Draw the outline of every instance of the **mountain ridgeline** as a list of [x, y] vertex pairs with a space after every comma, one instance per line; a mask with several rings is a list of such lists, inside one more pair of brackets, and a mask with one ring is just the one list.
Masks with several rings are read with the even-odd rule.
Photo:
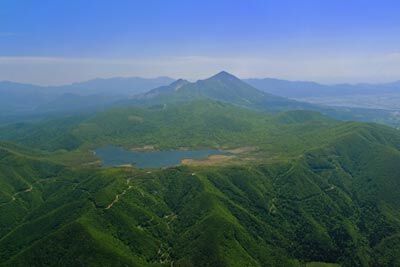
[[[321, 89], [320, 92], [336, 92], [336, 89], [325, 90], [320, 88], [324, 87], [315, 83], [301, 82], [289, 82], [277, 80], [278, 82], [270, 84], [266, 90], [259, 90], [229, 73], [223, 71], [207, 79], [198, 81], [191, 83], [185, 80], [178, 80], [169, 85], [156, 88], [131, 99], [119, 102], [120, 105], [143, 105], [147, 106], [164, 104], [169, 103], [179, 103], [191, 101], [198, 99], [210, 99], [224, 102], [247, 108], [271, 112], [279, 112], [293, 110], [310, 110], [319, 112], [339, 120], [351, 120], [381, 123], [397, 127], [400, 125], [400, 118], [397, 113], [390, 110], [359, 108], [331, 107], [293, 100], [282, 96], [277, 96], [284, 94], [285, 90], [291, 93], [290, 97], [296, 97], [296, 90], [303, 90], [310, 91]], [[258, 81], [248, 80], [256, 85], [260, 85]], [[268, 93], [268, 91], [274, 92], [275, 94]], [[281, 93], [276, 92], [282, 90]], [[265, 88], [261, 86], [258, 88]]]
[[167, 77], [161, 77], [152, 79], [138, 78], [134, 77], [130, 78], [124, 78], [99, 79], [90, 80], [86, 82], [76, 83], [60, 86], [42, 86], [27, 84], [23, 84], [5, 81], [0, 82], [0, 122], [5, 121], [11, 121], [29, 119], [36, 115], [40, 115], [52, 113], [68, 113], [79, 112], [83, 110], [95, 110], [103, 107], [107, 107], [116, 101], [127, 97], [145, 92], [159, 86], [171, 83], [173, 80]]
[[376, 96], [384, 94], [400, 94], [400, 81], [392, 82], [390, 83], [374, 84], [361, 83], [357, 84], [343, 84], [325, 85], [314, 82], [300, 81], [291, 81], [269, 78], [265, 78], [263, 79], [244, 79], [243, 81], [251, 85], [260, 90], [284, 97], [291, 98], [320, 97], [333, 97], [347, 95], [374, 95]]
[[148, 105], [167, 103], [190, 101], [197, 99], [210, 99], [224, 102], [255, 109], [259, 109], [273, 111], [280, 110], [278, 111], [289, 110], [304, 109], [313, 106], [308, 104], [295, 101], [263, 92], [249, 85], [238, 78], [224, 71], [204, 80], [199, 80], [193, 83], [183, 80], [178, 80], [170, 85], [154, 89], [134, 99], [133, 103], [137, 104], [144, 103]]
[[[213, 77], [195, 82], [179, 80], [133, 96], [120, 98], [108, 106], [82, 114], [56, 114], [37, 121], [14, 123], [0, 126], [0, 266], [279, 266], [400, 266], [400, 168], [400, 130], [379, 124], [338, 120], [356, 116], [360, 120], [372, 118], [358, 117], [364, 110], [338, 110], [300, 102], [262, 92], [228, 73], [222, 72]], [[135, 150], [180, 150], [214, 148], [228, 153], [199, 160], [184, 159], [179, 165], [162, 168], [137, 168], [135, 164], [104, 168], [93, 150], [107, 144]]]
[[[223, 71], [207, 79], [191, 82], [181, 79], [175, 81], [166, 77], [152, 79], [134, 78], [123, 78], [97, 79], [85, 82], [62, 86], [45, 87], [7, 82], [0, 83], [0, 124], [18, 121], [29, 121], [47, 118], [54, 115], [88, 114], [114, 107], [127, 105], [144, 106], [159, 105], [169, 103], [188, 102], [205, 98], [263, 111], [276, 112], [292, 110], [313, 110], [340, 120], [351, 120], [381, 123], [397, 127], [400, 125], [400, 116], [395, 110], [357, 107], [332, 107], [289, 99], [307, 95], [323, 95], [327, 96], [340, 94], [345, 86], [347, 92], [363, 92], [367, 94], [372, 91], [373, 85], [364, 85], [362, 89], [352, 90], [350, 85], [339, 87], [332, 86], [330, 87], [308, 82], [293, 82], [270, 79], [259, 80], [249, 79], [247, 83], [228, 73]], [[397, 82], [383, 87], [382, 91], [394, 92]]]

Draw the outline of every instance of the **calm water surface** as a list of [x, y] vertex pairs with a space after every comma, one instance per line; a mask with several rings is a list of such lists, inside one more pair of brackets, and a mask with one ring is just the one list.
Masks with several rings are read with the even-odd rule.
[[204, 159], [211, 155], [216, 155], [227, 154], [225, 151], [211, 149], [199, 150], [179, 150], [157, 151], [142, 152], [126, 150], [120, 147], [112, 146], [106, 146], [95, 150], [96, 155], [102, 160], [103, 166], [118, 166], [127, 164], [131, 164], [141, 168], [156, 168], [174, 166], [179, 165], [183, 159]]

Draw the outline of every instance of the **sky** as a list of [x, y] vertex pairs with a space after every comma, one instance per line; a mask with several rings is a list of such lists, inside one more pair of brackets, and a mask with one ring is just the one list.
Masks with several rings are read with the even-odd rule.
[[197, 79], [204, 78], [222, 70], [230, 72], [242, 78], [259, 77], [270, 77], [294, 80], [311, 80], [324, 83], [386, 82], [400, 80], [400, 1], [394, 0], [218, 0], [120, 0], [116, 1], [102, 0], [0, 0], [0, 80], [7, 80], [45, 85], [63, 84], [91, 79], [98, 77], [133, 76], [147, 77], [168, 76], [175, 78]]

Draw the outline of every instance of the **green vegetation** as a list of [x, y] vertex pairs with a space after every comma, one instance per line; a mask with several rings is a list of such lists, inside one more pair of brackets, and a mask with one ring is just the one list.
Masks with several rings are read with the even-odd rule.
[[[272, 266], [395, 266], [399, 264], [400, 244], [400, 168], [400, 134], [398, 130], [380, 125], [351, 122], [339, 122], [310, 111], [292, 111], [276, 114], [264, 113], [209, 100], [201, 100], [186, 104], [171, 104], [148, 107], [128, 107], [113, 109], [84, 118], [71, 117], [34, 124], [10, 125], [0, 131], [1, 137], [20, 144], [0, 143], [0, 266]], [[87, 156], [88, 150], [104, 144], [120, 145], [129, 148], [150, 145], [158, 149], [186, 147], [210, 147], [232, 149], [252, 146], [252, 151], [236, 155], [234, 160], [222, 166], [181, 166], [164, 169], [147, 170], [127, 167], [113, 168], [101, 168], [86, 164], [95, 158]], [[36, 149], [27, 149], [23, 144]]]
[[108, 144], [122, 145], [128, 148], [150, 145], [160, 149], [183, 147], [190, 147], [194, 148], [207, 147], [219, 148], [224, 147], [239, 147], [251, 145], [266, 147], [270, 151], [275, 150], [280, 154], [284, 151], [294, 150], [303, 135], [322, 130], [326, 131], [339, 123], [314, 112], [306, 111], [287, 112], [275, 115], [237, 107], [226, 103], [207, 100], [199, 100], [185, 104], [172, 104], [140, 108], [136, 107], [117, 108], [106, 111], [84, 119], [80, 118], [70, 117], [57, 120], [50, 120], [35, 124], [25, 124], [11, 125], [0, 129], [0, 137], [38, 149], [50, 151], [63, 150], [73, 150], [79, 148], [95, 148], [101, 145]]

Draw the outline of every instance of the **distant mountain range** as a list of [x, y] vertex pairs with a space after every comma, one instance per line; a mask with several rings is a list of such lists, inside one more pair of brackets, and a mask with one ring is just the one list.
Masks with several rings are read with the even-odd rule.
[[318, 97], [329, 97], [349, 95], [371, 95], [394, 94], [400, 94], [400, 81], [390, 83], [374, 84], [368, 84], [364, 83], [358, 84], [347, 84], [325, 85], [313, 82], [303, 81], [291, 81], [268, 78], [262, 79], [244, 79], [245, 82], [260, 90], [284, 97], [293, 98]]
[[173, 79], [166, 77], [161, 77], [150, 79], [136, 77], [126, 78], [118, 77], [120, 78], [100, 79], [96, 79], [74, 84], [59, 86], [41, 86], [28, 84], [24, 84], [6, 81], [0, 82], [0, 112], [3, 116], [10, 115], [24, 115], [54, 111], [72, 111], [76, 110], [89, 109], [100, 106], [106, 106], [114, 102], [119, 99], [149, 91], [154, 88], [171, 83]]
[[148, 78], [132, 77], [117, 77], [105, 79], [100, 78], [79, 83], [74, 83], [70, 85], [62, 86], [54, 89], [56, 89], [64, 91], [68, 93], [72, 93], [80, 95], [100, 95], [119, 96], [134, 95], [146, 92], [154, 88], [174, 82], [174, 79], [167, 77]]
[[398, 126], [400, 119], [400, 115], [391, 110], [339, 107], [331, 107], [309, 103], [305, 101], [297, 101], [291, 98], [330, 96], [361, 93], [370, 94], [378, 92], [396, 92], [398, 83], [384, 84], [375, 86], [366, 84], [354, 85], [340, 85], [330, 86], [309, 82], [295, 82], [273, 79], [254, 79], [242, 80], [229, 73], [223, 71], [211, 77], [193, 82], [181, 79], [175, 80], [165, 77], [151, 79], [137, 78], [123, 78], [97, 79], [85, 82], [55, 87], [46, 87], [8, 82], [0, 82], [0, 122], [15, 121], [28, 117], [55, 114], [69, 114], [79, 112], [89, 112], [115, 106], [137, 105], [138, 106], [161, 105], [169, 103], [184, 102], [201, 99], [209, 99], [225, 102], [243, 107], [265, 111], [274, 112], [293, 110], [308, 110], [317, 111], [337, 119], [378, 122]]

